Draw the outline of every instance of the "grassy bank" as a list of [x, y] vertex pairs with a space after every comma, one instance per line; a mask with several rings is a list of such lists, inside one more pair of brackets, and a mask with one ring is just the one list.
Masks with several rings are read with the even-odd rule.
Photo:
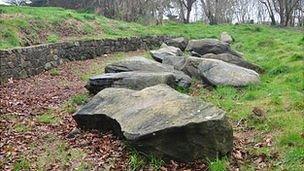
[[67, 10], [60, 8], [46, 7], [42, 8], [26, 7], [0, 6], [0, 49], [10, 48], [20, 46], [26, 46], [44, 43], [56, 43], [54, 42], [82, 39], [110, 38], [125, 37], [136, 35], [140, 35], [144, 33], [144, 27], [138, 24], [121, 22], [122, 21], [111, 20], [101, 16], [93, 14], [79, 12], [72, 10]]

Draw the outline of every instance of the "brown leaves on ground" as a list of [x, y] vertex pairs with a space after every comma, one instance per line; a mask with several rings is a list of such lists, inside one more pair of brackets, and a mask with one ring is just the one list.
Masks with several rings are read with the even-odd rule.
[[[99, 135], [88, 132], [82, 133], [79, 139], [67, 141], [65, 137], [76, 125], [70, 114], [62, 108], [63, 103], [72, 96], [87, 91], [83, 88], [87, 81], [81, 80], [86, 73], [93, 74], [100, 74], [105, 64], [115, 58], [111, 55], [99, 58], [90, 60], [69, 62], [62, 65], [59, 68], [55, 69], [57, 74], [52, 74], [52, 70], [40, 74], [29, 78], [17, 80], [9, 80], [9, 82], [0, 86], [0, 159], [5, 162], [0, 162], [0, 170], [10, 170], [18, 164], [18, 161], [23, 164], [29, 163], [29, 169], [35, 170], [41, 166], [38, 165], [41, 159], [40, 153], [48, 150], [48, 146], [53, 143], [48, 142], [50, 136], [55, 137], [54, 140], [60, 144], [68, 144], [67, 148], [79, 149], [86, 155], [81, 161], [91, 163], [89, 168], [94, 168], [103, 167], [107, 164], [111, 165], [115, 168], [126, 168], [127, 166], [125, 149], [121, 142], [109, 134]], [[58, 159], [44, 165], [42, 170], [46, 169], [51, 170], [75, 169], [72, 162], [64, 164]], [[40, 122], [37, 116], [46, 112], [51, 109], [51, 120], [55, 117], [59, 119], [57, 123], [46, 123]], [[132, 55], [137, 54], [142, 54], [143, 51], [129, 53]], [[67, 154], [63, 153], [67, 160], [72, 161]], [[38, 147], [44, 147], [40, 152]], [[74, 161], [75, 164], [80, 161]], [[64, 166], [67, 164], [71, 166]]]
[[[234, 146], [233, 150], [231, 154], [230, 165], [230, 170], [237, 171], [244, 170], [243, 166], [247, 165], [251, 165], [255, 170], [268, 170], [272, 168], [273, 164], [269, 159], [271, 158], [272, 161], [275, 161], [278, 157], [278, 152], [273, 149], [273, 133], [269, 133], [259, 132], [251, 128], [248, 128], [246, 119], [243, 119], [234, 125]], [[263, 152], [266, 147], [269, 152], [268, 154]], [[249, 115], [249, 119], [251, 118]]]
[[6, 84], [1, 85], [0, 94], [1, 109], [0, 114], [11, 113], [17, 113], [22, 115], [37, 114], [49, 108], [57, 108], [61, 103], [77, 93], [85, 91], [84, 88], [85, 82], [80, 79], [76, 71], [89, 70], [90, 64], [94, 61], [80, 61], [68, 63], [65, 64], [59, 68], [59, 74], [55, 76], [51, 76], [51, 70], [38, 75], [29, 78], [18, 80], [12, 80]]

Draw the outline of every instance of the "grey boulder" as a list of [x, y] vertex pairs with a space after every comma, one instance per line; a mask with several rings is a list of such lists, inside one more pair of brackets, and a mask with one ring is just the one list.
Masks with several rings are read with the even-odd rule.
[[245, 68], [219, 60], [215, 59], [209, 59], [193, 57], [188, 57], [185, 65], [182, 70], [187, 74], [193, 77], [201, 79], [206, 83], [212, 85], [222, 85], [241, 86], [245, 86], [251, 84], [258, 84], [260, 81], [259, 74], [256, 72], [252, 70]]
[[174, 68], [173, 66], [169, 65], [162, 64], [158, 62], [142, 57], [133, 57], [131, 58], [126, 59], [107, 65], [105, 68], [105, 72], [108, 73], [128, 72], [132, 71], [151, 72], [168, 72], [173, 73], [177, 85], [186, 88], [190, 87], [191, 83], [191, 79], [189, 76], [182, 72], [175, 69]]
[[226, 32], [222, 32], [220, 35], [220, 41], [225, 42], [223, 43], [231, 44], [233, 42], [233, 38], [230, 36], [232, 35], [230, 35]]
[[253, 64], [247, 61], [242, 57], [234, 55], [229, 53], [215, 54], [208, 53], [200, 57], [205, 58], [206, 58], [222, 60], [222, 61], [237, 65], [245, 68], [253, 70], [257, 72], [262, 72], [262, 68], [255, 64]]
[[163, 158], [164, 160], [191, 161], [198, 159], [212, 160], [227, 154], [232, 150], [233, 142], [233, 130], [226, 117], [224, 112], [213, 105], [193, 98], [187, 95], [178, 92], [166, 85], [156, 85], [139, 91], [122, 88], [108, 88], [101, 91], [87, 104], [75, 114], [73, 116], [77, 123], [78, 127], [85, 129], [97, 129], [103, 131], [111, 131], [118, 136], [126, 139], [128, 143], [142, 153]]
[[167, 44], [167, 45], [177, 47], [183, 51], [185, 50], [187, 46], [189, 41], [188, 39], [183, 37], [178, 37], [180, 38], [175, 38], [168, 41]]
[[182, 56], [183, 54], [183, 53], [179, 48], [171, 46], [167, 46], [166, 44], [162, 44], [161, 48], [157, 50], [151, 50], [150, 53], [153, 59], [158, 62], [162, 63], [162, 62], [164, 58], [164, 57], [169, 56]]
[[183, 67], [186, 61], [186, 57], [184, 56], [167, 56], [163, 59], [162, 63], [167, 65], [171, 65], [177, 70], [181, 70]]
[[195, 56], [202, 55], [209, 53], [218, 54], [225, 53], [229, 53], [234, 55], [239, 56], [239, 54], [231, 49], [229, 45], [220, 41], [216, 39], [201, 39], [199, 40], [190, 40], [186, 49], [192, 54]]
[[172, 87], [173, 88], [175, 88], [175, 78], [173, 74], [172, 73], [162, 72], [154, 73], [156, 72], [122, 72], [120, 73], [108, 73], [91, 77], [85, 87], [88, 89], [91, 94], [96, 94], [100, 91], [106, 88], [112, 87], [123, 88], [127, 88], [136, 90], [140, 90], [147, 87], [152, 86], [159, 84], [166, 84]]

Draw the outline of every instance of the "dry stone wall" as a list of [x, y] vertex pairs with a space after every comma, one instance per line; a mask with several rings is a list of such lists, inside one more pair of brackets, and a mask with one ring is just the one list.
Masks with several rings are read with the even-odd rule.
[[46, 44], [34, 46], [19, 48], [4, 50], [0, 50], [0, 71], [1, 75], [0, 79], [0, 83], [6, 82], [10, 78], [23, 78], [35, 75], [40, 73], [46, 70], [56, 67], [65, 61], [81, 60], [90, 59], [101, 56], [105, 54], [116, 52], [124, 52], [133, 51], [141, 49], [152, 49], [155, 47], [159, 47], [162, 43], [170, 40], [170, 37], [164, 36], [150, 36], [146, 37], [137, 38], [139, 37], [125, 38], [115, 39], [91, 40], [70, 42], [66, 42], [50, 44]]

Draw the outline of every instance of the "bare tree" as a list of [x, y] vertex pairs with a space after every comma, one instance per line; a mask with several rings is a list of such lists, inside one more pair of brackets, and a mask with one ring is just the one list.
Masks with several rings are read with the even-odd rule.
[[229, 23], [233, 22], [232, 21], [233, 16], [234, 12], [233, 8], [235, 1], [236, 0], [201, 0], [202, 5], [204, 13], [208, 19], [210, 24]]
[[244, 23], [249, 20], [251, 15], [249, 14], [252, 13], [252, 9], [255, 7], [255, 3], [254, 2], [256, 1], [248, 0], [242, 0], [240, 1], [235, 1], [234, 6], [234, 10], [235, 16], [238, 22], [240, 23]]
[[271, 20], [272, 25], [274, 25], [276, 24], [275, 19], [275, 13], [278, 13], [280, 18], [280, 25], [283, 26], [293, 25], [293, 18], [296, 10], [300, 3], [300, 0], [258, 0], [263, 4], [264, 4], [267, 9], [268, 12]]
[[[196, 20], [202, 17], [203, 21], [212, 24], [231, 23], [235, 19], [239, 22], [243, 23], [255, 18], [261, 23], [267, 20], [269, 15], [272, 25], [279, 23], [283, 26], [303, 25], [304, 19], [304, 14], [303, 10], [304, 0], [224, 0], [31, 0], [33, 5], [42, 6], [56, 6], [75, 9], [84, 9], [92, 11], [110, 18], [120, 19], [125, 21], [151, 23], [162, 24], [165, 16], [172, 20], [186, 23], [190, 23], [190, 19], [192, 16]], [[24, 5], [28, 0], [4, 0], [7, 2], [17, 5]]]
[[259, 2], [263, 4], [266, 8], [268, 13], [271, 20], [271, 25], [276, 25], [276, 22], [274, 10], [274, 5], [271, 0], [259, 0]]
[[[189, 23], [190, 21], [190, 17], [193, 5], [196, 1], [197, 0], [178, 0], [178, 3], [180, 7], [180, 15], [185, 23]], [[186, 15], [185, 17], [184, 10], [185, 8], [186, 10]]]
[[20, 6], [29, 4], [30, 3], [32, 2], [28, 0], [5, 0], [3, 1], [9, 4]]
[[273, 2], [276, 12], [279, 14], [280, 18], [280, 23], [282, 26], [286, 26], [290, 25], [290, 22], [295, 9], [299, 3], [301, 1], [299, 0], [273, 0]]
[[304, 0], [300, 0], [295, 10], [294, 19], [295, 20], [297, 20], [293, 22], [296, 23], [297, 21], [297, 25], [300, 26], [304, 26]]
[[257, 13], [257, 19], [258, 23], [262, 24], [265, 23], [267, 18], [268, 14], [267, 10], [263, 4], [259, 3], [257, 3], [256, 6], [256, 11], [257, 9], [256, 15]]

